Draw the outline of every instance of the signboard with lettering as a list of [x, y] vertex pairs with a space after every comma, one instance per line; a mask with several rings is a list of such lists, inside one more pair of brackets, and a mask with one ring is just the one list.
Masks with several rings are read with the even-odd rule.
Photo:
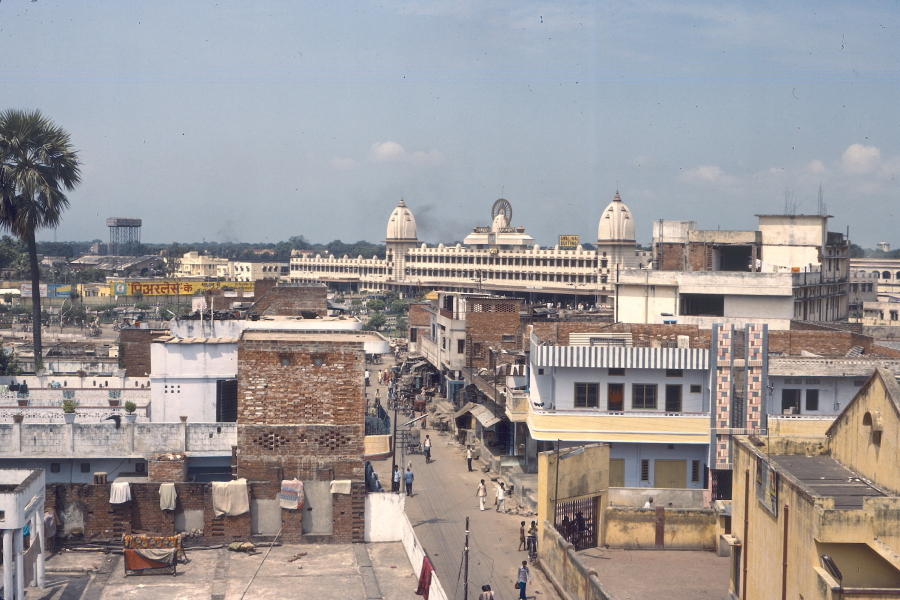
[[110, 283], [110, 290], [112, 295], [134, 295], [138, 293], [145, 296], [164, 295], [192, 295], [198, 291], [213, 289], [228, 288], [235, 291], [240, 290], [251, 293], [254, 291], [254, 283], [242, 281], [189, 281], [169, 280], [135, 281], [123, 280]]
[[576, 248], [579, 244], [579, 235], [560, 235], [558, 245], [562, 248]]
[[778, 513], [778, 496], [777, 491], [778, 475], [776, 470], [767, 462], [762, 457], [757, 457], [756, 482], [756, 495], [758, 500], [772, 515], [777, 517]]
[[[41, 298], [70, 297], [71, 293], [71, 285], [65, 284], [39, 284], [39, 293]], [[32, 285], [29, 283], [23, 283], [21, 286], [21, 298], [32, 298]]]

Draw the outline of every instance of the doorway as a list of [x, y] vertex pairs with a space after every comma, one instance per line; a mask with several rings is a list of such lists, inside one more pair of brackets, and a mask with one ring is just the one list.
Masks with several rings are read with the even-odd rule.
[[609, 487], [625, 487], [625, 459], [609, 459]]
[[608, 383], [608, 411], [623, 411], [624, 403], [624, 384], [618, 383]]
[[658, 459], [654, 461], [654, 488], [681, 489], [686, 488], [686, 460], [660, 460]]
[[665, 408], [666, 412], [682, 412], [682, 385], [678, 384], [679, 385], [666, 385]]
[[799, 414], [800, 412], [801, 389], [782, 389], [782, 414]]

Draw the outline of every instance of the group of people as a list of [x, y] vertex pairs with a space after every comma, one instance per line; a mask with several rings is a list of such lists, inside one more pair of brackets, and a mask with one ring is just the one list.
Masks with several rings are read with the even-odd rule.
[[[505, 505], [507, 491], [505, 487], [505, 483], [500, 481], [495, 491], [495, 511], [504, 513], [507, 512]], [[486, 510], [485, 506], [487, 494], [487, 490], [485, 480], [481, 479], [476, 491], [476, 496], [479, 501], [479, 507], [481, 511]]]
[[561, 536], [570, 543], [577, 545], [579, 541], [587, 534], [587, 525], [586, 520], [582, 512], [578, 510], [575, 514], [574, 518], [570, 520], [568, 515], [564, 516], [558, 529]]

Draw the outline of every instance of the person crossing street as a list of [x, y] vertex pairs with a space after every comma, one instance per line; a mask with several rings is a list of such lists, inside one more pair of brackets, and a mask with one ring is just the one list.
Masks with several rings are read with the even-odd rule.
[[486, 488], [484, 479], [482, 479], [479, 484], [476, 491], [476, 495], [479, 500], [480, 510], [483, 511], [485, 510], [486, 492]]

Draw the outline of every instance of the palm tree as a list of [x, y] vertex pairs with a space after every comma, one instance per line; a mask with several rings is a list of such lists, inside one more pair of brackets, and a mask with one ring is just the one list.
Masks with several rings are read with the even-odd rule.
[[62, 212], [69, 203], [64, 191], [72, 191], [80, 181], [78, 153], [71, 147], [69, 134], [38, 111], [10, 110], [0, 113], [0, 228], [9, 230], [12, 234], [24, 241], [28, 249], [32, 286], [34, 358], [36, 371], [43, 369], [41, 335], [41, 308], [39, 288], [40, 276], [34, 232], [41, 228], [58, 226]]

